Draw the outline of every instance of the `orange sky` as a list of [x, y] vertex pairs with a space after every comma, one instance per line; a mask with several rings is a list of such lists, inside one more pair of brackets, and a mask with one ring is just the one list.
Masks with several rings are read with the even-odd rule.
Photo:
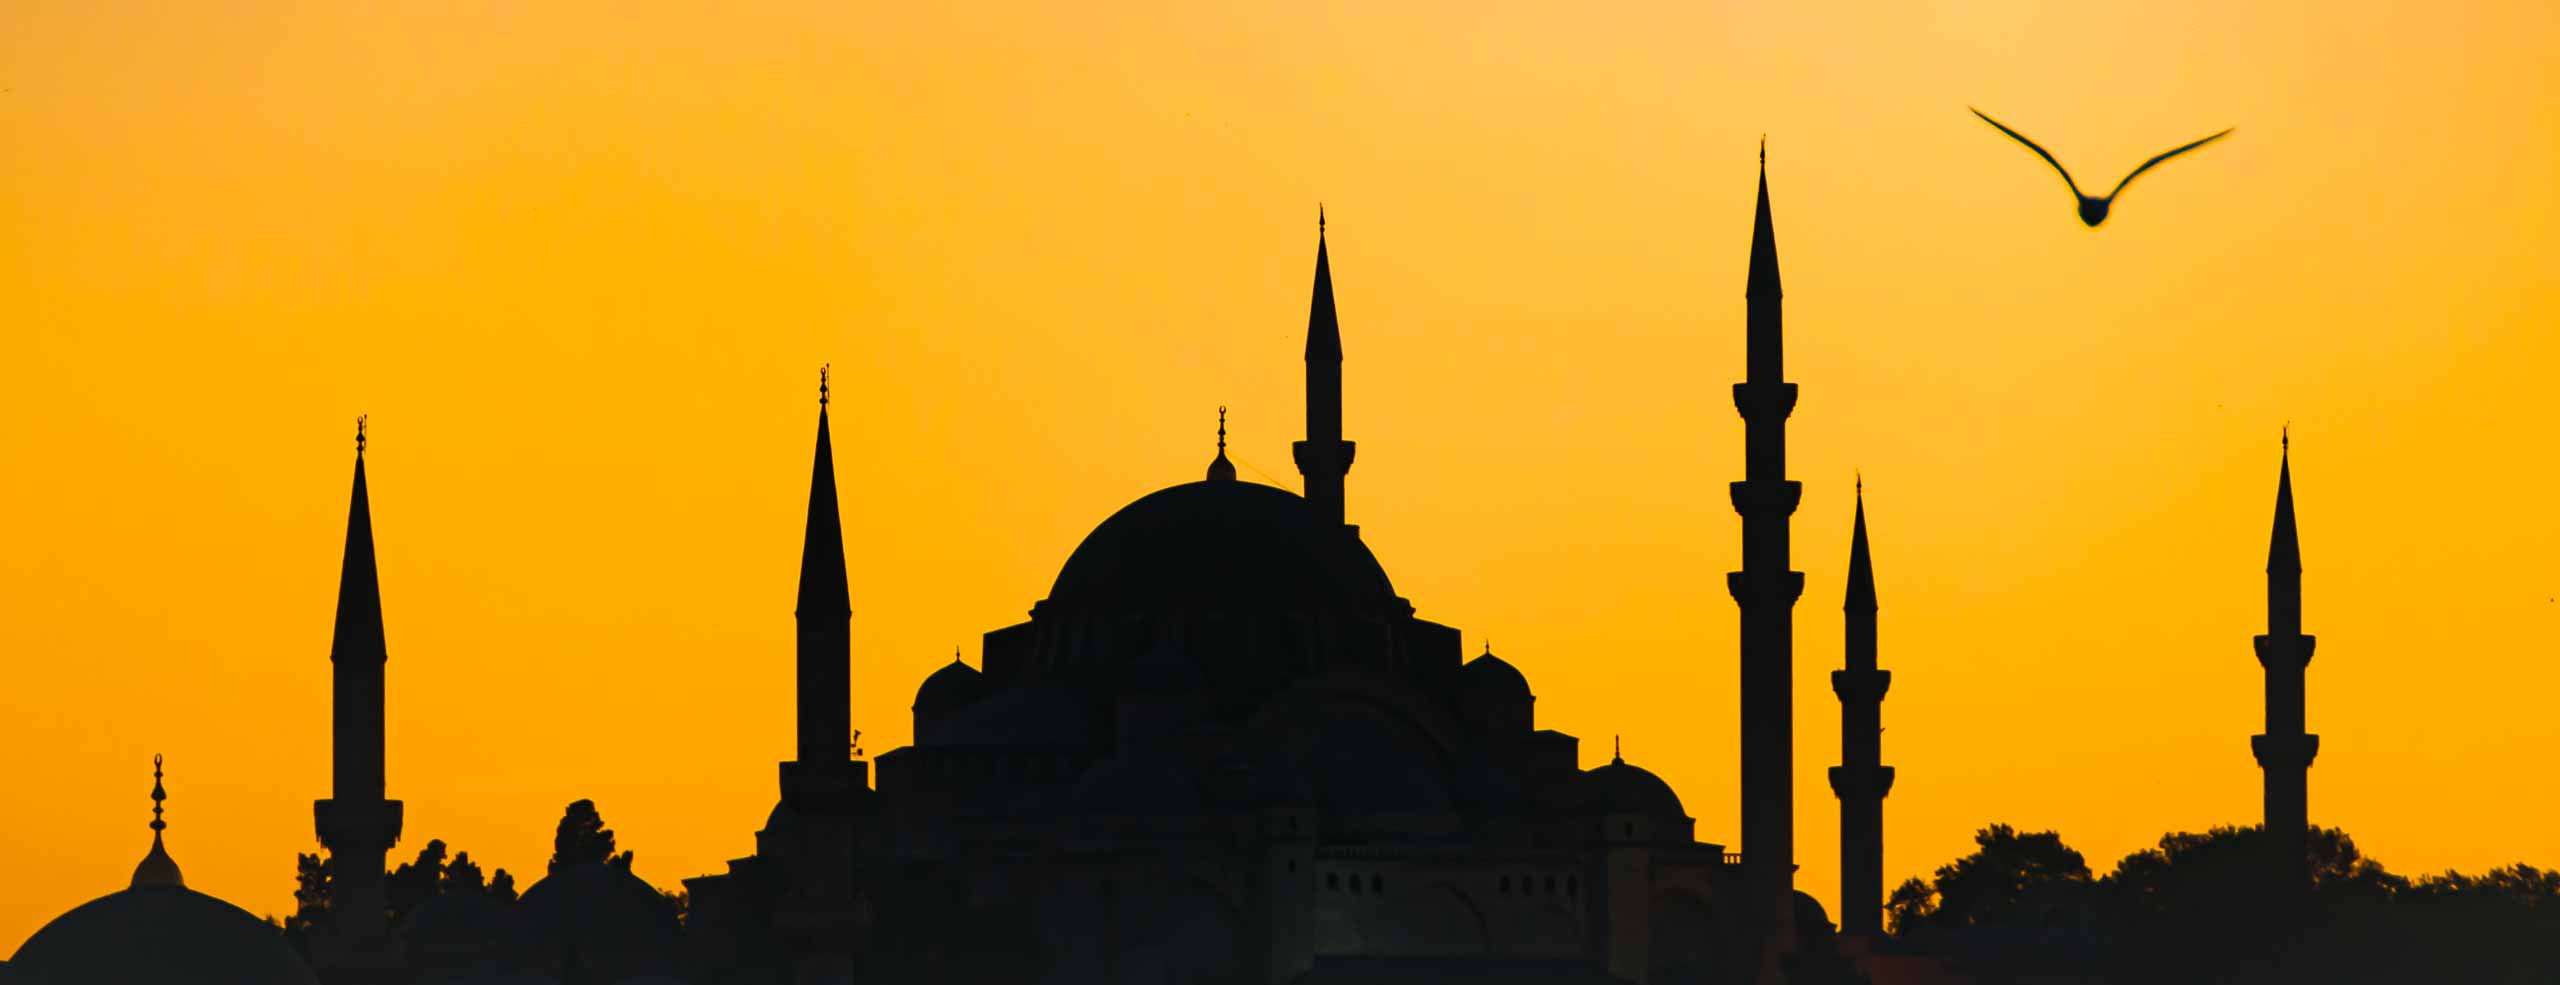
[[[169, 754], [171, 847], [195, 888], [281, 914], [327, 778], [327, 655], [355, 414], [373, 414], [372, 479], [390, 643], [390, 790], [409, 804], [404, 855], [435, 837], [532, 880], [563, 803], [589, 796], [660, 886], [748, 854], [790, 747], [791, 609], [818, 363], [831, 361], [855, 617], [856, 723], [874, 753], [905, 743], [912, 687], [956, 645], [1022, 617], [1085, 530], [1144, 491], [1198, 476], [1223, 402], [1244, 476], [1289, 484], [1316, 201], [1327, 203], [1345, 338], [1351, 513], [1406, 597], [1530, 674], [1541, 721], [1665, 774], [1709, 841], [1736, 839], [1735, 613], [1721, 582], [1740, 555], [1724, 484], [1740, 475], [1743, 284], [1755, 139], [1766, 132], [1787, 299], [1797, 514], [1799, 886], [1834, 897], [1838, 618], [1853, 468], [1867, 476], [1887, 669], [1887, 878], [1943, 864], [1986, 822], [2058, 828], [2101, 869], [2165, 831], [2256, 819], [2262, 567], [2281, 422], [2293, 421], [2312, 662], [2312, 812], [2400, 871], [2560, 861], [2560, 722], [2553, 388], [2560, 383], [2558, 15], [2549, 4], [1081, 4], [998, 13], [930, 4], [145, 4], [19, 0], [0, 10], [0, 754], [0, 951], [67, 907], [122, 885], [146, 845], [150, 755]], [[2083, 229], [2045, 166], [1965, 113], [1974, 104], [2027, 132], [2099, 188], [2154, 152], [2229, 125], [2237, 135], [2143, 177], [2102, 230]]]

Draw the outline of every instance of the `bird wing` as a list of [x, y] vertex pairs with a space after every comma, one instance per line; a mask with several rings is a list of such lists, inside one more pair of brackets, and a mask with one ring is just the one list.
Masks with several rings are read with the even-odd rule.
[[2028, 138], [1976, 109], [1968, 107], [1976, 115], [2008, 136], [2035, 152], [2059, 173], [2076, 197], [2084, 197], [2067, 171], [2051, 154]]
[[2125, 177], [2108, 196], [2110, 201], [2137, 177], [2144, 172], [2168, 159], [2192, 150], [2232, 133], [2237, 128], [2226, 128], [2225, 130], [2167, 151], [2148, 160]]

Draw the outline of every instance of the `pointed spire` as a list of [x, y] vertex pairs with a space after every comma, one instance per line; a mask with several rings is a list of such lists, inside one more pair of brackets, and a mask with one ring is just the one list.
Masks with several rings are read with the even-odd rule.
[[831, 435], [828, 414], [830, 364], [821, 368], [820, 404], [821, 410], [813, 462], [796, 612], [803, 619], [832, 616], [840, 618], [849, 615], [849, 595], [831, 447]]
[[1341, 360], [1342, 352], [1324, 232], [1325, 221], [1321, 204], [1319, 214], [1319, 247], [1304, 358], [1310, 361], [1321, 359]]
[[1863, 483], [1860, 475], [1856, 481], [1856, 504], [1844, 609], [1874, 611], [1877, 607], [1868, 542], [1868, 536], [1863, 504]]
[[370, 519], [369, 496], [365, 457], [367, 417], [358, 417], [357, 451], [343, 554], [341, 578], [331, 652], [332, 661], [369, 660], [378, 664], [386, 658], [374, 540]]
[[1779, 298], [1782, 292], [1766, 174], [1765, 135], [1761, 142], [1759, 182], [1746, 290], [1747, 298]]
[[1227, 408], [1222, 404], [1218, 409], [1219, 419], [1217, 435], [1217, 453], [1207, 470], [1206, 478], [1210, 481], [1233, 481], [1236, 477], [1236, 470], [1225, 454], [1226, 442], [1226, 434], [1225, 421]]
[[2290, 486], [2289, 459], [2289, 425], [2280, 435], [2280, 479], [2267, 570], [2271, 574], [2301, 572], [2293, 497]]
[[163, 756], [154, 754], [153, 820], [149, 824], [154, 833], [150, 851], [137, 867], [130, 884], [133, 889], [150, 886], [171, 887], [183, 887], [184, 883], [179, 868], [166, 851], [162, 835], [167, 826], [162, 817], [162, 802], [168, 799], [162, 780]]

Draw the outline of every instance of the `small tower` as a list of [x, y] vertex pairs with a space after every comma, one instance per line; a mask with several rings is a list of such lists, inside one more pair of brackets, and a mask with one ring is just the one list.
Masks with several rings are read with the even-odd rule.
[[1304, 481], [1304, 496], [1320, 524], [1331, 528], [1345, 525], [1345, 478], [1354, 458], [1355, 443], [1342, 439], [1342, 352], [1324, 233], [1324, 216], [1319, 208], [1319, 246], [1304, 355], [1305, 364], [1307, 438], [1293, 444], [1293, 454]]
[[334, 983], [377, 980], [392, 960], [383, 881], [387, 853], [402, 833], [403, 803], [385, 798], [385, 669], [387, 654], [367, 488], [365, 418], [358, 418], [357, 450], [331, 651], [333, 687], [333, 797], [314, 802], [316, 834], [330, 853], [334, 876], [330, 937], [316, 954], [324, 977]]
[[2251, 737], [2251, 748], [2264, 776], [2264, 826], [2281, 877], [2299, 884], [2308, 879], [2307, 771], [2318, 751], [2319, 736], [2305, 731], [2305, 669], [2313, 654], [2315, 637], [2301, 633], [2301, 567], [2289, 468], [2289, 432], [2281, 438], [2280, 474], [2267, 568], [2268, 633], [2254, 638], [2255, 652], [2265, 674], [2265, 733]]
[[1877, 667], [1877, 605], [1860, 481], [1858, 488], [1844, 607], [1844, 669], [1831, 672], [1832, 686], [1841, 703], [1842, 762], [1829, 771], [1829, 781], [1840, 803], [1841, 857], [1840, 931], [1843, 935], [1874, 937], [1882, 932], [1882, 803], [1894, 780], [1894, 768], [1880, 764], [1880, 705], [1890, 685], [1891, 673]]
[[1753, 886], [1754, 922], [1776, 938], [1790, 920], [1793, 867], [1792, 608], [1802, 592], [1803, 574], [1791, 569], [1790, 520], [1801, 496], [1801, 484], [1786, 478], [1785, 424], [1797, 400], [1797, 386], [1783, 380], [1782, 295], [1766, 176], [1764, 144], [1748, 271], [1746, 381], [1733, 386], [1734, 403], [1745, 422], [1746, 477], [1730, 486], [1731, 501], [1742, 522], [1742, 570], [1728, 574], [1728, 589], [1740, 609], [1741, 847], [1746, 874]]

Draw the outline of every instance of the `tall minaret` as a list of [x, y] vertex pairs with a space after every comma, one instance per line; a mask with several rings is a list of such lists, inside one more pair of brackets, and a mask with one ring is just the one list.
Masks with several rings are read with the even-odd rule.
[[1858, 487], [1844, 608], [1844, 669], [1832, 672], [1831, 681], [1842, 707], [1842, 764], [1829, 770], [1830, 783], [1840, 803], [1841, 859], [1840, 932], [1845, 935], [1873, 937], [1881, 933], [1882, 883], [1882, 803], [1894, 780], [1894, 768], [1880, 764], [1880, 705], [1890, 685], [1891, 673], [1877, 668], [1877, 605], [1860, 482]]
[[1786, 479], [1785, 423], [1797, 400], [1797, 386], [1783, 381], [1781, 286], [1765, 171], [1764, 142], [1747, 285], [1747, 380], [1732, 388], [1737, 409], [1745, 422], [1746, 478], [1731, 484], [1731, 500], [1742, 521], [1743, 570], [1728, 575], [1728, 588], [1740, 608], [1741, 848], [1768, 920], [1785, 920], [1792, 886], [1792, 607], [1802, 591], [1803, 575], [1790, 569], [1790, 518], [1800, 499], [1801, 483]]
[[822, 367], [818, 427], [808, 498], [797, 600], [797, 761], [784, 765], [784, 798], [796, 808], [838, 807], [850, 795], [853, 747], [850, 720], [850, 684], [849, 593], [827, 411], [829, 399], [828, 369]]
[[1305, 346], [1307, 438], [1293, 444], [1293, 454], [1304, 479], [1305, 498], [1321, 524], [1340, 526], [1345, 522], [1345, 477], [1354, 457], [1355, 443], [1342, 439], [1341, 345], [1324, 235], [1324, 217], [1319, 207], [1319, 249]]
[[2305, 669], [2314, 651], [2315, 637], [2301, 633], [2301, 568], [2289, 469], [2289, 433], [2281, 441], [2282, 457], [2267, 571], [2268, 633], [2254, 638], [2256, 654], [2265, 671], [2265, 733], [2251, 737], [2251, 748], [2264, 773], [2264, 825], [2284, 875], [2295, 880], [2307, 878], [2307, 772], [2318, 750], [2318, 735], [2305, 732]]
[[365, 418], [358, 418], [357, 451], [330, 657], [333, 667], [333, 797], [315, 802], [315, 826], [332, 862], [332, 958], [323, 963], [358, 968], [387, 953], [386, 900], [382, 883], [386, 854], [401, 834], [403, 803], [385, 798], [385, 665], [387, 657], [365, 467]]

